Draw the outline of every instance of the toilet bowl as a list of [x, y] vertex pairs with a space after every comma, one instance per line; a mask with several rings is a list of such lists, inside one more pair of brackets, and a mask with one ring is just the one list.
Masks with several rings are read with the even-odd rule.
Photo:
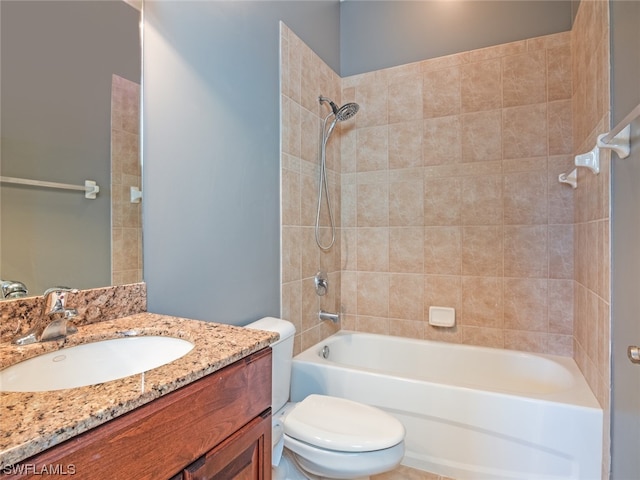
[[275, 480], [324, 479], [360, 479], [391, 470], [397, 466], [403, 458], [405, 430], [401, 422], [392, 416], [374, 407], [342, 398], [313, 394], [298, 403], [287, 403], [289, 394], [294, 328], [292, 324], [284, 320], [268, 317], [246, 325], [250, 328], [279, 332], [281, 338], [272, 344], [273, 354], [272, 372], [273, 392], [273, 427], [272, 436], [274, 448], [272, 459]]

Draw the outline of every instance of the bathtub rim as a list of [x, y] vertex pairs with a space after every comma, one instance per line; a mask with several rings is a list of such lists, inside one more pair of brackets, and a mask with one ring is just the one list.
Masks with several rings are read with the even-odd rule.
[[[514, 396], [523, 399], [529, 399], [533, 402], [545, 402], [566, 404], [576, 408], [603, 410], [594, 393], [589, 386], [584, 375], [572, 357], [482, 346], [455, 343], [426, 339], [418, 339], [406, 337], [348, 330], [340, 330], [311, 346], [294, 356], [293, 362], [307, 362], [316, 363], [330, 369], [344, 369], [352, 371], [362, 371], [383, 377], [399, 377], [410, 381], [423, 382], [436, 385], [445, 385], [449, 388], [483, 393], [491, 395], [501, 395]], [[353, 366], [337, 363], [321, 357], [318, 353], [322, 347], [333, 340], [350, 335], [355, 335], [398, 342], [420, 343], [479, 351], [486, 351], [491, 353], [500, 352], [512, 355], [531, 357], [538, 357], [555, 363], [566, 369], [572, 375], [573, 383], [572, 387], [565, 390], [550, 393], [520, 392], [497, 388], [481, 388], [480, 386], [438, 382], [406, 376], [402, 376], [370, 368]]]

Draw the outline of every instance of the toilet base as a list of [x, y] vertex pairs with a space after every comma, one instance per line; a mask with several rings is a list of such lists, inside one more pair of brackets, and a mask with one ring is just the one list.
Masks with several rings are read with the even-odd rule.
[[[283, 452], [279, 465], [272, 468], [272, 480], [333, 480], [326, 477], [317, 476], [303, 471], [298, 465], [293, 454], [287, 450]], [[370, 477], [359, 477], [350, 480], [370, 480]]]

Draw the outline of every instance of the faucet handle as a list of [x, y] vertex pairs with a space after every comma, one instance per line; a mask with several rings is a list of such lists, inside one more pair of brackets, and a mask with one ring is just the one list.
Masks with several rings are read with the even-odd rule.
[[47, 289], [44, 293], [44, 309], [47, 314], [58, 313], [64, 313], [65, 311], [66, 292], [75, 293], [79, 290], [72, 288], [59, 286]]

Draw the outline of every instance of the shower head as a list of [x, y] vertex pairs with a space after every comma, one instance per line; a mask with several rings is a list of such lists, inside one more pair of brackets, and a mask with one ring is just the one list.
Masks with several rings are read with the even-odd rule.
[[338, 109], [338, 110], [335, 114], [337, 120], [340, 121], [348, 120], [349, 119], [356, 115], [360, 107], [357, 103], [347, 103]]
[[342, 121], [347, 120], [351, 118], [357, 113], [359, 109], [359, 105], [356, 103], [348, 103], [339, 108], [331, 99], [330, 99], [321, 95], [319, 98], [319, 103], [329, 103], [336, 121]]

